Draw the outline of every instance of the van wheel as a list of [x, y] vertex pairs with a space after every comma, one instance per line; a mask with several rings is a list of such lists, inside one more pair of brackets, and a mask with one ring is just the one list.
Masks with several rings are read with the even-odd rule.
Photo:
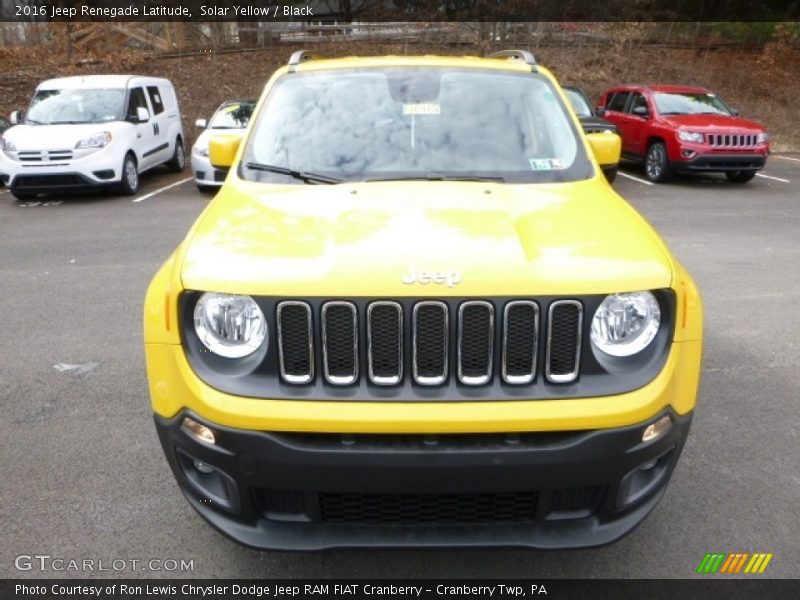
[[753, 179], [757, 172], [753, 170], [741, 170], [739, 171], [734, 171], [726, 172], [725, 174], [729, 181], [735, 183], [745, 183]]
[[172, 159], [167, 164], [168, 168], [173, 172], [181, 172], [185, 166], [185, 153], [181, 139], [177, 139], [174, 153]]
[[122, 169], [122, 176], [119, 188], [123, 195], [135, 195], [139, 188], [139, 177], [137, 164], [134, 156], [130, 153], [125, 156]]
[[660, 183], [668, 181], [672, 175], [672, 170], [669, 164], [665, 145], [660, 142], [655, 142], [648, 148], [645, 160], [645, 172], [647, 177], [651, 182]]

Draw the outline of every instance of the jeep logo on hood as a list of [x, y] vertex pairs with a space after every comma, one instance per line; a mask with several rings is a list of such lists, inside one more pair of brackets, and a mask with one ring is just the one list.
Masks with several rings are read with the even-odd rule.
[[426, 271], [417, 271], [414, 267], [409, 272], [401, 277], [401, 281], [405, 284], [411, 284], [415, 283], [426, 284], [430, 283], [441, 284], [447, 284], [447, 287], [452, 287], [461, 282], [462, 276], [460, 272], [456, 271], [443, 272], [439, 271], [432, 272]]

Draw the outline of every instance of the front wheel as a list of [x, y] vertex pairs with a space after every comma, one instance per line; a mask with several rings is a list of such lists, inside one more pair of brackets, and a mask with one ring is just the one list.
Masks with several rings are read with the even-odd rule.
[[132, 154], [127, 154], [124, 160], [122, 170], [122, 176], [119, 188], [123, 195], [132, 195], [136, 194], [139, 188], [139, 180], [138, 169], [136, 161]]
[[645, 160], [645, 172], [647, 177], [651, 182], [660, 183], [668, 181], [672, 175], [672, 171], [668, 161], [667, 153], [665, 145], [660, 142], [654, 142], [648, 149]]
[[185, 154], [182, 142], [179, 138], [176, 142], [175, 150], [172, 159], [167, 164], [168, 168], [173, 172], [179, 172], [183, 170], [185, 166]]
[[756, 174], [756, 171], [750, 170], [742, 170], [738, 171], [734, 171], [726, 172], [725, 174], [729, 181], [735, 183], [744, 183], [748, 182], [753, 179]]

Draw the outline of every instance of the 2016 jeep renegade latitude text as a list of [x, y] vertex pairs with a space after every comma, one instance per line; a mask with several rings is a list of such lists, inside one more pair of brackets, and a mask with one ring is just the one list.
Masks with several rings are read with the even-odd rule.
[[299, 52], [269, 80], [244, 137], [221, 135], [210, 142], [211, 162], [230, 171], [222, 188], [151, 282], [144, 311], [147, 367], [156, 426], [166, 457], [187, 500], [213, 526], [244, 545], [275, 549], [322, 549], [340, 546], [517, 546], [557, 548], [601, 545], [620, 538], [642, 521], [662, 497], [688, 434], [699, 378], [702, 330], [701, 302], [694, 283], [649, 225], [608, 184], [598, 166], [619, 157], [620, 139], [612, 133], [584, 134], [556, 80], [525, 51], [507, 51], [491, 57], [391, 57], [326, 59]]

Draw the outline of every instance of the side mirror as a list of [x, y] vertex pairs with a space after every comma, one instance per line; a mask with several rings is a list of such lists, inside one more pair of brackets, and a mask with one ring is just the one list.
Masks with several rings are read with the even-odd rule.
[[649, 115], [647, 107], [643, 106], [637, 106], [633, 108], [632, 113], [635, 115], [645, 118]]
[[732, 108], [730, 109], [733, 116], [739, 116], [741, 111], [739, 111], [741, 110], [736, 108]]
[[210, 138], [209, 143], [209, 159], [211, 163], [215, 168], [224, 169], [229, 169], [233, 163], [241, 142], [241, 136], [229, 134], [220, 134]]
[[608, 130], [603, 132], [593, 133], [586, 135], [597, 163], [602, 167], [611, 166], [616, 165], [620, 160], [622, 143], [619, 135]]
[[149, 121], [150, 117], [149, 111], [143, 107], [137, 107], [137, 120], [140, 124]]
[[197, 119], [195, 122], [195, 127], [201, 129], [205, 129], [207, 126], [207, 120], [205, 119]]
[[21, 123], [24, 117], [24, 113], [16, 110], [11, 113], [9, 117], [9, 121], [12, 125], [16, 125]]

